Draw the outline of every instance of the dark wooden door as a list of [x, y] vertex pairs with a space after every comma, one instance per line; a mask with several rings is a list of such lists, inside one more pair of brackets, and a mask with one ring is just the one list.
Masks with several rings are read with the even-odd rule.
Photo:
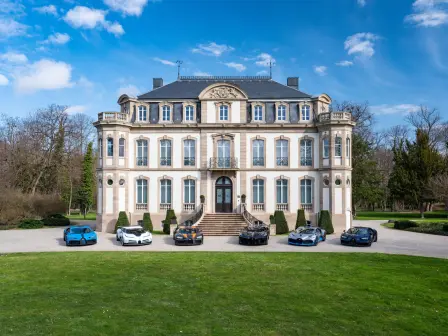
[[216, 186], [216, 193], [215, 197], [216, 201], [216, 207], [215, 205], [216, 212], [227, 213], [231, 213], [232, 211], [232, 186]]

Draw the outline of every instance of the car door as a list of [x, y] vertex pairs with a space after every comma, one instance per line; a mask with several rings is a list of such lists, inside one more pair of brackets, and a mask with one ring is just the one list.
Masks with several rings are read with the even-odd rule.
[[67, 234], [70, 229], [71, 228], [68, 228], [64, 230], [63, 235], [64, 241], [66, 241]]

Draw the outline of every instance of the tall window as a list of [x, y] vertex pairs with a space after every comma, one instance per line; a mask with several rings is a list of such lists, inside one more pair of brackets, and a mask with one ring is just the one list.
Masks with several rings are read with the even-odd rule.
[[230, 166], [230, 141], [228, 140], [218, 140], [217, 144], [218, 154], [218, 167], [221, 168], [229, 168]]
[[166, 179], [162, 179], [164, 180], [161, 180], [161, 204], [171, 204], [171, 180]]
[[311, 120], [310, 119], [310, 107], [309, 105], [306, 105], [302, 106], [302, 120], [307, 121]]
[[124, 138], [120, 138], [119, 141], [119, 157], [124, 157], [125, 155], [125, 140]]
[[264, 151], [264, 140], [258, 139], [253, 141], [253, 166], [264, 166], [265, 164]]
[[184, 181], [184, 203], [188, 203], [193, 204], [195, 203], [195, 180], [191, 179], [188, 179]]
[[162, 109], [162, 121], [170, 121], [171, 119], [171, 110], [170, 106], [166, 105], [164, 105]]
[[279, 179], [276, 181], [277, 195], [277, 204], [287, 204], [288, 202], [288, 181], [285, 179]]
[[304, 179], [300, 181], [301, 197], [301, 204], [304, 205], [308, 205], [312, 204], [312, 180], [308, 179]]
[[141, 121], [147, 121], [147, 110], [146, 106], [144, 106], [140, 105], [138, 108], [138, 120]]
[[98, 142], [99, 152], [99, 157], [102, 158], [103, 156], [103, 143], [102, 138], [99, 138]]
[[160, 145], [161, 152], [160, 161], [161, 159], [160, 164], [162, 166], [171, 166], [171, 159], [172, 155], [171, 150], [172, 152], [171, 145], [171, 140], [161, 140]]
[[107, 141], [107, 156], [112, 157], [113, 155], [113, 138], [108, 138]]
[[195, 140], [187, 139], [188, 140], [184, 140], [184, 166], [195, 166]]
[[277, 166], [288, 166], [288, 141], [283, 139], [281, 139], [276, 141], [276, 150], [277, 162]]
[[302, 139], [300, 142], [300, 162], [301, 166], [311, 166], [312, 164], [312, 140], [308, 139]]
[[148, 181], [145, 179], [138, 179], [137, 182], [137, 204], [147, 204], [148, 202], [147, 198], [148, 192]]
[[350, 154], [351, 150], [350, 149], [350, 138], [346, 138], [346, 155], [347, 159], [350, 159]]
[[329, 158], [330, 148], [329, 144], [329, 140], [328, 138], [324, 138], [323, 141], [323, 158]]
[[219, 120], [222, 121], [228, 121], [229, 119], [229, 115], [228, 106], [226, 105], [221, 105], [219, 109]]
[[264, 202], [264, 187], [265, 189], [264, 180], [262, 179], [254, 179], [253, 182], [253, 203], [256, 204], [263, 204]]
[[336, 136], [335, 141], [335, 157], [341, 157], [342, 155], [342, 138], [338, 136]]
[[185, 120], [188, 121], [193, 121], [194, 115], [194, 110], [193, 106], [189, 105], [187, 107], [186, 105], [185, 112]]
[[137, 140], [137, 166], [147, 166], [148, 164], [148, 141], [146, 140]]
[[277, 110], [277, 120], [280, 121], [286, 121], [286, 106], [284, 105], [280, 105]]
[[256, 105], [254, 109], [254, 120], [257, 121], [262, 121], [263, 119], [263, 111], [262, 106], [258, 105]]

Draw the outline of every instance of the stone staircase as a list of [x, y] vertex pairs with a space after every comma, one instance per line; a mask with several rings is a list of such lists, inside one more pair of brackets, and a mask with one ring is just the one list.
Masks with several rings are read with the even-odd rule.
[[203, 218], [197, 226], [203, 231], [204, 236], [233, 236], [238, 235], [240, 231], [243, 227], [248, 226], [241, 214], [227, 213], [211, 213], [209, 214], [205, 214]]

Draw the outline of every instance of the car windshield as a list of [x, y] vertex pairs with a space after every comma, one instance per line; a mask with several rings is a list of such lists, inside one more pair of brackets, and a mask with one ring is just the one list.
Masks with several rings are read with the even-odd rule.
[[369, 234], [368, 229], [364, 228], [352, 228], [348, 230], [348, 233], [357, 234]]
[[302, 234], [315, 234], [315, 230], [313, 229], [305, 229], [299, 232]]
[[129, 234], [141, 234], [145, 232], [144, 229], [140, 228], [137, 228], [133, 229], [126, 229], [125, 232]]
[[191, 229], [181, 228], [183, 229], [179, 229], [178, 233], [183, 234], [191, 234], [195, 232], [195, 230]]
[[92, 231], [88, 228], [84, 228], [80, 227], [78, 228], [71, 228], [70, 232], [76, 234], [88, 233]]

